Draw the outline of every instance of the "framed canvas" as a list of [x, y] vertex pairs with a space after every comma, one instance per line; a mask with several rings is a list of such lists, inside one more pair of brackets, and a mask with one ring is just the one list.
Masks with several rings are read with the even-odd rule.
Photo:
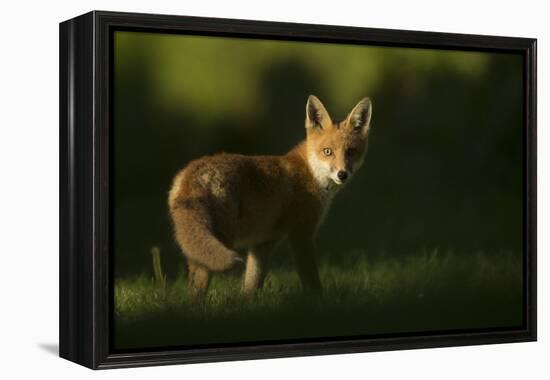
[[94, 11], [60, 24], [60, 356], [92, 369], [527, 341], [536, 340], [536, 39]]

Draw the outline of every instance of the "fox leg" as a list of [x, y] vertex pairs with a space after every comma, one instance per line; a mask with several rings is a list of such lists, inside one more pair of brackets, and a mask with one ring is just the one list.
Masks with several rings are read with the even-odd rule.
[[262, 288], [266, 274], [266, 262], [270, 253], [271, 253], [276, 246], [278, 242], [269, 242], [249, 250], [247, 257], [245, 273], [241, 291], [245, 295], [249, 296], [254, 295], [256, 291]]
[[317, 293], [322, 293], [322, 287], [319, 276], [315, 254], [315, 248], [312, 239], [299, 237], [291, 237], [290, 241], [293, 251], [295, 260], [302, 285], [305, 290]]
[[209, 284], [210, 276], [209, 270], [205, 267], [200, 265], [193, 261], [188, 260], [188, 289], [190, 297], [195, 301], [199, 301], [205, 298], [208, 288]]
[[242, 293], [246, 295], [252, 295], [262, 286], [265, 277], [264, 258], [260, 256], [257, 251], [253, 250], [249, 250], [247, 257], [246, 266], [242, 288]]

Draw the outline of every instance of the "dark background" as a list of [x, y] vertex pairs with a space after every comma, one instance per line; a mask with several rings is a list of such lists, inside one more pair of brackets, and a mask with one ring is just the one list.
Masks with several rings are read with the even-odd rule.
[[[437, 248], [467, 255], [481, 251], [495, 253], [511, 252], [521, 256], [522, 229], [522, 56], [510, 54], [378, 47], [120, 32], [115, 35], [114, 135], [115, 223], [115, 276], [127, 276], [151, 271], [150, 248], [157, 244], [161, 249], [164, 269], [170, 277], [177, 275], [183, 267], [184, 260], [173, 239], [167, 207], [167, 196], [173, 176], [189, 161], [200, 156], [222, 151], [249, 154], [283, 154], [304, 137], [305, 102], [310, 93], [321, 99], [334, 119], [342, 119], [361, 97], [370, 96], [374, 106], [368, 156], [363, 167], [335, 200], [318, 238], [319, 254], [341, 261], [360, 255], [403, 256]], [[274, 257], [276, 263], [286, 265], [291, 261], [284, 245]]]

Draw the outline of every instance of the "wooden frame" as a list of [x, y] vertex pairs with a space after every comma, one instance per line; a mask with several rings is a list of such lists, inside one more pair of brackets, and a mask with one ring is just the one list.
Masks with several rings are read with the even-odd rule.
[[[311, 355], [528, 341], [536, 340], [536, 39], [403, 31], [331, 26], [108, 12], [94, 11], [60, 24], [60, 356], [90, 368], [106, 368]], [[419, 336], [414, 334], [354, 340], [338, 339], [313, 342], [260, 345], [238, 345], [226, 347], [126, 353], [111, 353], [109, 335], [112, 299], [109, 256], [111, 251], [110, 230], [111, 205], [110, 200], [111, 169], [110, 164], [111, 129], [110, 67], [112, 56], [112, 34], [114, 30], [134, 30], [310, 41], [325, 41], [376, 45], [519, 52], [523, 55], [524, 69], [524, 185], [524, 326], [519, 329], [495, 331], [463, 332]]]

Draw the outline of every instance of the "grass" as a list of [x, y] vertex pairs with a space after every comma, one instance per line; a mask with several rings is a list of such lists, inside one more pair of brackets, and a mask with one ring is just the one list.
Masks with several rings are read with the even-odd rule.
[[225, 274], [213, 277], [206, 302], [194, 305], [187, 296], [185, 275], [163, 284], [146, 275], [115, 280], [115, 316], [114, 343], [116, 349], [148, 348], [238, 342], [284, 340], [326, 337], [332, 337], [516, 326], [522, 324], [522, 258], [513, 254], [472, 254], [462, 255], [432, 251], [397, 259], [385, 257], [370, 258], [360, 253], [347, 255], [347, 262], [334, 262], [327, 258], [320, 261], [320, 273], [324, 288], [323, 297], [314, 297], [302, 292], [298, 276], [292, 268], [277, 267], [268, 273], [264, 287], [252, 301], [239, 295], [241, 276], [234, 274]]

